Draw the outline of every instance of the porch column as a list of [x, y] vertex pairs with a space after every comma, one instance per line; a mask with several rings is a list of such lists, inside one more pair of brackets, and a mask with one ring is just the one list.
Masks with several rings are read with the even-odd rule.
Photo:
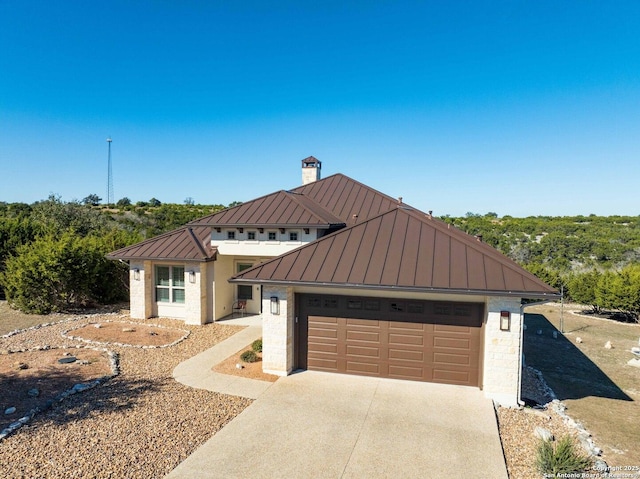
[[130, 296], [130, 317], [134, 319], [145, 319], [150, 318], [153, 314], [152, 306], [154, 298], [154, 294], [152, 269], [153, 267], [151, 261], [131, 261], [129, 272]]

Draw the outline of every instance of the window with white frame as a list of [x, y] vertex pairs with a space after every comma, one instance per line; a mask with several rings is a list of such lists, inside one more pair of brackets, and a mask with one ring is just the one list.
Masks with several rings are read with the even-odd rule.
[[255, 240], [256, 238], [256, 232], [254, 231], [248, 231], [247, 234], [247, 239], [250, 240]]
[[298, 232], [290, 232], [289, 235], [289, 240], [292, 241], [298, 241]]
[[156, 302], [181, 304], [185, 303], [185, 268], [181, 266], [161, 266], [157, 265], [155, 269]]
[[227, 231], [227, 239], [230, 240], [234, 240], [235, 238], [235, 231]]
[[274, 231], [269, 231], [268, 234], [268, 239], [269, 241], [273, 241], [277, 240], [277, 233]]

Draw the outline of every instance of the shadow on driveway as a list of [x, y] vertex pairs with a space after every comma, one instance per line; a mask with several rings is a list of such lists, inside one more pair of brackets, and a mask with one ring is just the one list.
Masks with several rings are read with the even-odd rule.
[[[524, 352], [526, 364], [541, 371], [545, 380], [554, 392], [559, 400], [572, 399], [578, 399], [591, 396], [628, 401], [634, 401], [619, 388], [606, 374], [555, 327], [543, 314], [525, 314], [525, 324], [527, 328], [524, 334]], [[556, 338], [552, 337], [554, 332], [558, 333]], [[542, 334], [536, 333], [542, 330]]]

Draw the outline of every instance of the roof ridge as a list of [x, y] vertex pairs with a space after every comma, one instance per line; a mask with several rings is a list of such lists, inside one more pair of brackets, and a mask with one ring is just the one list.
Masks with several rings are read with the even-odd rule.
[[192, 227], [187, 227], [187, 231], [188, 231], [192, 239], [205, 258], [209, 258], [210, 256], [205, 250], [199, 239], [198, 239], [193, 231]]
[[328, 215], [335, 217], [333, 213], [329, 211], [316, 201], [301, 193], [290, 191], [284, 191], [284, 194], [291, 195], [290, 199], [303, 208], [311, 215], [315, 218], [320, 221], [326, 221], [326, 218], [323, 218], [310, 208], [301, 201], [300, 202], [300, 198], [304, 198], [308, 201], [312, 202], [315, 206], [320, 209]]

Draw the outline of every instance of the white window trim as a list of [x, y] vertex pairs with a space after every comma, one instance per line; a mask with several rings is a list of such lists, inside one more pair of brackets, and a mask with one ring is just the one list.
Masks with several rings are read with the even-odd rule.
[[[186, 296], [186, 268], [184, 265], [174, 264], [156, 264], [154, 268], [154, 299], [157, 304], [164, 305], [170, 305], [183, 306], [186, 302], [186, 298], [183, 302], [175, 301], [174, 291], [184, 291]], [[169, 268], [169, 285], [166, 286], [158, 284], [158, 268]], [[182, 268], [183, 272], [182, 283], [183, 281], [183, 286], [174, 286], [174, 268]], [[158, 289], [169, 290], [169, 301], [158, 301]]]

